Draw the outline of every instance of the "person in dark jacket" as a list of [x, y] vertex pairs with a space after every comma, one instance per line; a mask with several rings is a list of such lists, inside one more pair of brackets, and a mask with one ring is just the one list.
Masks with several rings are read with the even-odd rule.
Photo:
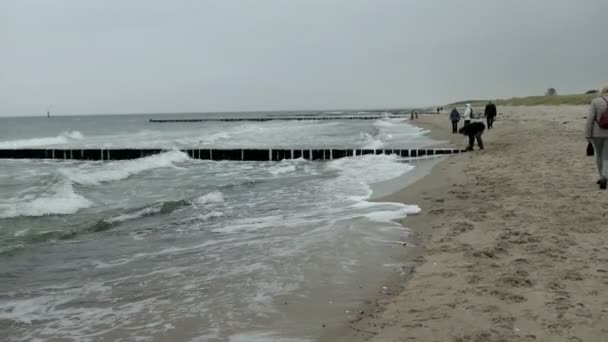
[[482, 135], [485, 130], [485, 125], [481, 122], [473, 122], [459, 129], [459, 133], [469, 136], [469, 145], [467, 150], [472, 151], [474, 146], [475, 139], [476, 139], [480, 150], [483, 150], [484, 148], [482, 137]]
[[460, 119], [460, 114], [456, 108], [453, 108], [453, 109], [450, 114], [450, 120], [452, 124], [453, 135], [454, 134], [456, 134], [458, 129], [458, 123]]
[[489, 102], [485, 108], [485, 112], [484, 112], [487, 122], [487, 126], [489, 130], [493, 127], [493, 123], [497, 114], [497, 110], [495, 105], [490, 100]]

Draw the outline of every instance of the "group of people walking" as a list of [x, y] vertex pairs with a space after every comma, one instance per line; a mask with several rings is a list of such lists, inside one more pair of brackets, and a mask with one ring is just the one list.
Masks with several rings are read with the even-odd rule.
[[[471, 104], [467, 104], [462, 116], [464, 123], [462, 128], [458, 129], [458, 124], [461, 119], [461, 116], [455, 106], [450, 114], [450, 120], [452, 124], [452, 130], [453, 134], [460, 133], [469, 136], [469, 143], [468, 150], [473, 150], [475, 140], [476, 140], [480, 149], [484, 149], [482, 135], [486, 127], [482, 122], [471, 122], [474, 117], [474, 112]], [[497, 114], [496, 106], [490, 100], [485, 108], [484, 113], [487, 123], [487, 128], [489, 129], [493, 128], [493, 124]]]
[[[474, 112], [472, 108], [471, 104], [466, 104], [465, 112], [464, 110], [462, 117], [461, 116], [458, 110], [454, 107], [450, 115], [450, 121], [452, 122], [452, 126], [453, 134], [456, 134], [458, 131], [458, 124], [461, 119], [462, 118], [465, 126], [471, 123], [472, 118], [474, 118]], [[489, 101], [485, 108], [484, 113], [487, 123], [487, 128], [489, 129], [493, 128], [493, 124], [497, 115], [497, 109], [495, 104], [491, 101]]]
[[[608, 188], [608, 83], [599, 89], [599, 96], [592, 100], [590, 107], [590, 112], [587, 118], [585, 129], [585, 137], [588, 142], [587, 154], [591, 156], [595, 155], [597, 168], [599, 175], [597, 182], [600, 188], [604, 190]], [[482, 135], [486, 127], [483, 122], [472, 122], [474, 114], [471, 104], [467, 104], [462, 116], [455, 106], [451, 112], [449, 118], [452, 124], [452, 130], [453, 134], [459, 133], [469, 136], [469, 142], [468, 149], [472, 151], [476, 140], [480, 149], [484, 149]], [[490, 100], [485, 107], [484, 114], [487, 124], [487, 129], [492, 129], [497, 115], [497, 108]], [[458, 124], [462, 118], [464, 122], [463, 126], [458, 130]]]
[[[599, 176], [597, 183], [601, 189], [608, 189], [608, 83], [599, 89], [599, 96], [592, 100], [585, 127], [585, 137], [588, 142], [587, 154], [596, 158], [596, 164]], [[462, 116], [455, 107], [452, 110], [449, 117], [452, 124], [452, 130], [454, 134], [459, 133], [469, 136], [469, 143], [468, 150], [473, 150], [473, 146], [476, 139], [480, 149], [484, 149], [482, 135], [486, 127], [482, 122], [471, 122], [474, 117], [474, 113], [471, 105], [467, 104]], [[486, 120], [488, 129], [492, 129], [497, 113], [496, 107], [490, 100], [485, 108], [484, 113]], [[464, 122], [463, 128], [458, 129], [458, 124], [462, 118]]]

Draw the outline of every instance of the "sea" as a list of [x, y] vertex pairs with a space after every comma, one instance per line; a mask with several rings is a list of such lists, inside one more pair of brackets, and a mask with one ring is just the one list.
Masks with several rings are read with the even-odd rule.
[[[194, 123], [149, 123], [149, 118], [252, 117], [277, 118], [285, 113], [118, 115], [0, 118], [0, 148], [161, 148], [167, 151], [147, 158], [126, 161], [0, 160], [0, 341], [316, 341], [326, 330], [348, 322], [363, 303], [386, 289], [385, 280], [392, 275], [407, 276], [404, 258], [413, 242], [409, 230], [396, 221], [421, 210], [414, 204], [376, 202], [373, 198], [402, 188], [420, 171], [438, 159], [414, 160], [391, 155], [368, 155], [328, 161], [286, 160], [279, 162], [209, 161], [191, 159], [179, 148], [421, 148], [437, 143], [405, 119], [390, 119], [386, 113], [379, 120], [198, 122]], [[304, 115], [370, 115], [364, 112], [300, 113]]]

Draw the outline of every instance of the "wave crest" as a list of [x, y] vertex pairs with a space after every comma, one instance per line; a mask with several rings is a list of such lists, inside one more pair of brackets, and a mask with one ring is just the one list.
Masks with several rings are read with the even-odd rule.
[[71, 183], [64, 181], [54, 186], [52, 194], [40, 196], [34, 199], [24, 198], [17, 200], [7, 204], [0, 204], [0, 218], [13, 218], [21, 216], [31, 216], [60, 215], [74, 214], [79, 210], [92, 206], [92, 202], [82, 196], [75, 193]]
[[53, 145], [66, 144], [72, 141], [77, 140], [81, 140], [85, 138], [82, 133], [78, 131], [68, 131], [60, 134], [60, 135], [53, 137], [48, 137], [25, 139], [12, 140], [0, 142], [0, 148], [5, 149], [27, 148], [32, 147], [41, 147]]
[[178, 151], [172, 151], [139, 159], [124, 161], [118, 161], [105, 164], [97, 168], [95, 172], [80, 170], [75, 171], [71, 169], [60, 169], [60, 172], [69, 179], [74, 182], [81, 185], [98, 185], [102, 183], [107, 182], [125, 179], [135, 174], [152, 169], [168, 167], [175, 167], [174, 163], [183, 162], [189, 160], [188, 154]]

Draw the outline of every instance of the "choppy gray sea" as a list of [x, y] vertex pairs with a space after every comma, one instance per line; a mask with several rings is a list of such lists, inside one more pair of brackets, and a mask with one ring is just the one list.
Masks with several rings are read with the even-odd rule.
[[[381, 289], [383, 280], [392, 272], [398, 271], [409, 231], [395, 221], [419, 210], [415, 205], [369, 202], [374, 184], [405, 176], [416, 166], [396, 156], [370, 155], [324, 162], [289, 160], [278, 162], [218, 162], [194, 160], [175, 150], [139, 160], [108, 162], [29, 160], [0, 160], [0, 341], [295, 341], [316, 339], [323, 331], [322, 324], [338, 323], [365, 298]], [[372, 121], [311, 121], [215, 122], [180, 124], [155, 124], [147, 122], [154, 115], [126, 115], [122, 116], [84, 116], [44, 118], [0, 118], [0, 148], [70, 147], [89, 148], [129, 147], [168, 148], [205, 147], [316, 148], [417, 148], [432, 144], [423, 131], [398, 118]], [[276, 113], [255, 113], [268, 116]]]

